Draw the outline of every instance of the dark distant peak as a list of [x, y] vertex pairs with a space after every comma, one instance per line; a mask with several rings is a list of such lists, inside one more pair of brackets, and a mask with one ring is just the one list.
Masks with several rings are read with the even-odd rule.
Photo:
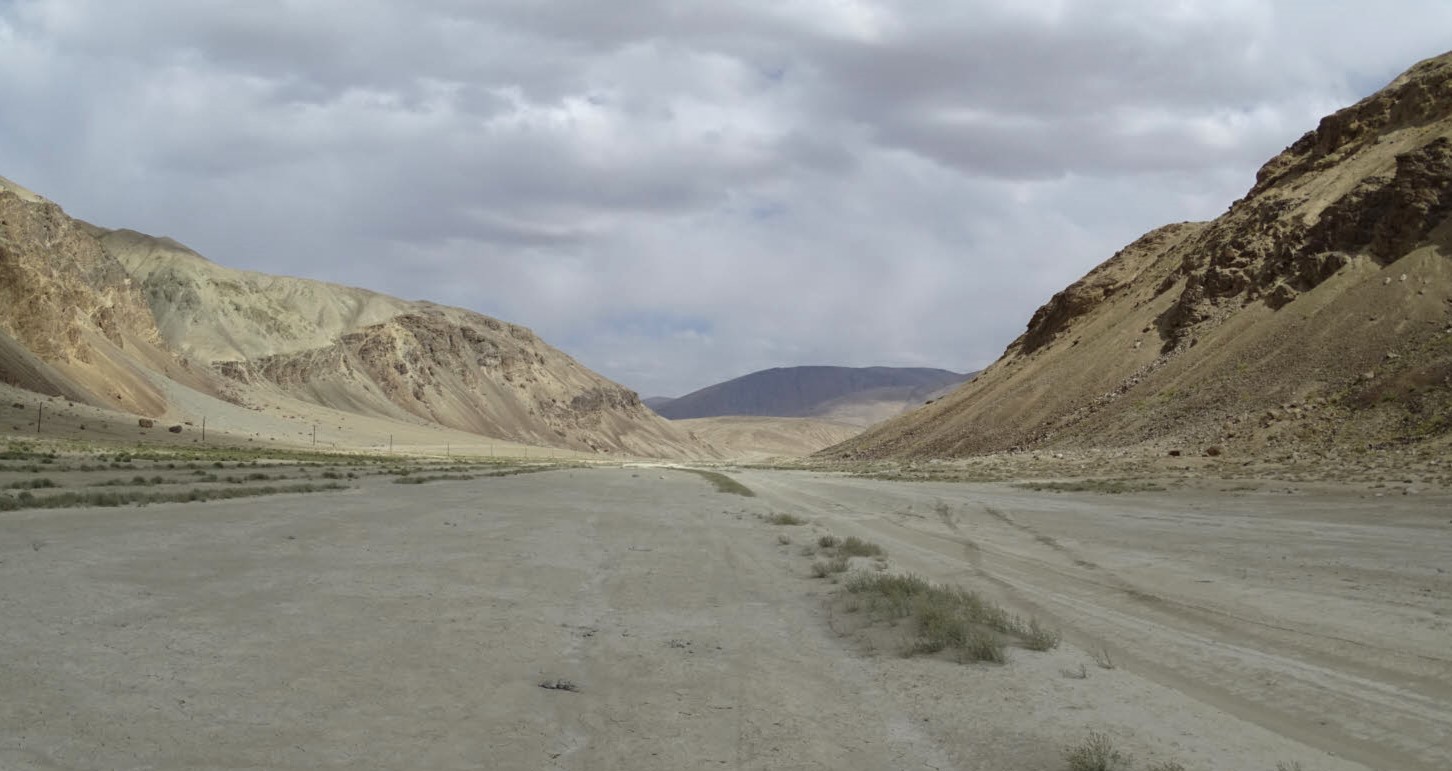
[[966, 378], [960, 373], [933, 368], [808, 366], [777, 367], [745, 375], [651, 407], [663, 416], [673, 420], [728, 415], [749, 415], [787, 417], [806, 417], [820, 414], [832, 403], [855, 394], [871, 394], [873, 398], [912, 399], [957, 383]]

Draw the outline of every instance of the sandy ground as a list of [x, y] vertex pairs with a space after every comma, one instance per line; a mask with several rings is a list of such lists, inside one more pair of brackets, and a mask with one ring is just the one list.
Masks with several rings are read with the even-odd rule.
[[860, 426], [815, 419], [753, 416], [720, 416], [707, 418], [673, 420], [673, 424], [718, 449], [737, 462], [762, 462], [774, 459], [803, 457], [857, 435], [863, 430]]
[[[356, 491], [135, 509], [18, 511], [0, 517], [0, 769], [426, 768], [431, 769], [1062, 769], [1062, 751], [1093, 729], [1108, 733], [1139, 765], [1173, 758], [1193, 769], [1267, 769], [1295, 761], [1308, 770], [1452, 768], [1452, 578], [1452, 499], [1428, 495], [1367, 500], [1354, 495], [1184, 491], [1111, 495], [1033, 493], [997, 485], [884, 482], [818, 474], [757, 471], [736, 474], [759, 498], [718, 494], [701, 477], [643, 466], [399, 487], [373, 478]], [[978, 589], [1062, 626], [1068, 642], [1049, 654], [1012, 649], [1008, 665], [960, 665], [871, 647], [834, 612], [829, 581], [810, 578], [800, 547], [825, 531], [866, 537], [887, 547], [891, 566]], [[811, 519], [807, 527], [770, 526], [755, 514], [788, 511]], [[1088, 652], [1105, 647], [1117, 666], [1101, 670]], [[577, 691], [540, 688], [564, 679]]]
[[[0, 441], [61, 442], [68, 446], [189, 448], [194, 447], [276, 448], [349, 454], [392, 454], [442, 458], [460, 456], [599, 460], [610, 456], [605, 453], [588, 453], [559, 448], [535, 446], [449, 429], [420, 420], [409, 422], [331, 410], [279, 395], [258, 396], [256, 407], [251, 409], [214, 399], [158, 378], [155, 383], [165, 390], [175, 413], [156, 420], [153, 428], [140, 427], [137, 416], [47, 396], [0, 384]], [[208, 415], [205, 443], [202, 437], [201, 415]], [[179, 435], [166, 431], [172, 425], [183, 426]]]

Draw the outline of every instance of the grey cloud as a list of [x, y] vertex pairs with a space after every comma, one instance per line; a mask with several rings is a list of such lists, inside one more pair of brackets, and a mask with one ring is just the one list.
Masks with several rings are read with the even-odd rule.
[[1140, 233], [1165, 222], [1214, 216], [1249, 186], [1255, 168], [1336, 106], [1348, 103], [1452, 39], [1452, 11], [1437, 2], [1403, 4], [1396, 15], [1351, 3], [1143, 2], [1064, 3], [780, 0], [670, 2], [391, 0], [210, 4], [169, 0], [21, 0], [0, 6], [0, 172], [54, 198], [85, 219], [174, 236], [226, 265], [303, 275], [461, 305], [532, 326], [586, 363], [649, 394], [676, 394], [760, 367], [805, 363], [983, 366], [1020, 330], [1035, 306]]

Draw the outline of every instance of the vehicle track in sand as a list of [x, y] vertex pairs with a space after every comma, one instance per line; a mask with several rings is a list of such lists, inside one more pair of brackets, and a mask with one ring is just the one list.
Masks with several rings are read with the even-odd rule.
[[[830, 530], [871, 538], [885, 546], [899, 568], [988, 591], [1018, 610], [1047, 618], [1063, 627], [1068, 639], [1089, 651], [1104, 646], [1118, 665], [1248, 721], [1373, 768], [1440, 769], [1452, 766], [1452, 659], [1436, 634], [1452, 609], [1445, 575], [1425, 569], [1452, 550], [1452, 536], [1429, 515], [1387, 523], [1370, 514], [1356, 523], [1344, 498], [1328, 502], [1337, 512], [1333, 522], [1303, 498], [1240, 498], [1199, 494], [1067, 495], [1020, 491], [998, 485], [904, 485], [871, 480], [758, 473], [742, 476], [767, 502], [808, 514]], [[1350, 596], [1338, 585], [1345, 580], [1385, 582], [1368, 600]], [[1312, 577], [1280, 586], [1281, 562], [1302, 561]], [[1342, 554], [1363, 562], [1384, 554], [1389, 562], [1346, 568], [1337, 561]], [[1437, 502], [1421, 501], [1408, 508], [1435, 512]], [[1252, 543], [1265, 547], [1259, 555], [1244, 552]], [[932, 510], [946, 506], [952, 516], [939, 518]], [[1263, 515], [1253, 509], [1267, 499], [1271, 504]], [[1435, 591], [1413, 591], [1422, 582]]]

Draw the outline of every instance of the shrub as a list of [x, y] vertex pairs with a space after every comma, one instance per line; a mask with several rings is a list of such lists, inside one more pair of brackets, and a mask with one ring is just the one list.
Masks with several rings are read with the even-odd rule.
[[797, 526], [807, 524], [807, 520], [788, 513], [774, 513], [767, 516], [766, 520], [769, 524], [785, 526]]
[[1106, 734], [1092, 730], [1083, 742], [1065, 751], [1065, 757], [1070, 771], [1121, 771], [1130, 767], [1130, 757], [1120, 752]]
[[838, 556], [826, 561], [818, 560], [811, 567], [813, 577], [824, 578], [832, 574], [845, 573], [850, 567], [849, 561], [846, 557]]
[[886, 556], [886, 550], [874, 543], [863, 540], [854, 536], [850, 536], [840, 542], [837, 548], [839, 553], [846, 556], [879, 557]]
[[1023, 635], [1025, 648], [1036, 651], [1046, 651], [1056, 648], [1062, 640], [1059, 632], [1044, 626], [1035, 618], [1031, 618]]
[[828, 534], [819, 537], [817, 542], [819, 547], [826, 549], [835, 547], [839, 543], [839, 539], [832, 535]]

